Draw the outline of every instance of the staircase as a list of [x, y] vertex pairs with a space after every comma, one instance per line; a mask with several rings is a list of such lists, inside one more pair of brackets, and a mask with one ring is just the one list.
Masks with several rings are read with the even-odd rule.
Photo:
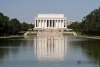
[[58, 31], [58, 29], [43, 29], [43, 30], [38, 32], [37, 35], [38, 36], [63, 36], [63, 33]]

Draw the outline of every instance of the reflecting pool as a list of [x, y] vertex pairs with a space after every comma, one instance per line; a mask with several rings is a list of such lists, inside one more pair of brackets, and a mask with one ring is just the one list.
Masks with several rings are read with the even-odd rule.
[[79, 38], [66, 36], [28, 36], [24, 37], [14, 38], [0, 39], [0, 67], [99, 67], [100, 65], [100, 40], [96, 39]]

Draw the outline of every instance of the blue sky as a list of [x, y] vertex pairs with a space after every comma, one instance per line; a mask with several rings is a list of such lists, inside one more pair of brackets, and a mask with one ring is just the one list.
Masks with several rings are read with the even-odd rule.
[[10, 19], [15, 18], [16, 18], [21, 22], [33, 23], [34, 21], [34, 17], [38, 16], [37, 15], [37, 14], [46, 13], [56, 13], [65, 14], [65, 16], [66, 16], [68, 20], [77, 21], [81, 21], [83, 17], [90, 13], [91, 11], [100, 7], [100, 0], [0, 0], [0, 12], [4, 13], [4, 15], [6, 15], [10, 17]]

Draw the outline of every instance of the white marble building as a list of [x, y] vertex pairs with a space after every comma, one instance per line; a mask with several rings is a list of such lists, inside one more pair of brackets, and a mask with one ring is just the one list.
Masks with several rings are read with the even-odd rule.
[[52, 29], [65, 30], [67, 29], [67, 25], [65, 23], [67, 22], [67, 18], [63, 16], [65, 15], [63, 14], [38, 14], [36, 18], [35, 16], [35, 26], [34, 30], [38, 30], [47, 29]]

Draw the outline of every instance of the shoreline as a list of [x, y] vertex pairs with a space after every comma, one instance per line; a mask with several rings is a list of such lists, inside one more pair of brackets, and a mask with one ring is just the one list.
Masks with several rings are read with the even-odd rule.
[[85, 38], [96, 39], [100, 39], [100, 36], [86, 36], [82, 35], [78, 35], [74, 37]]
[[23, 37], [23, 35], [11, 35], [9, 36], [0, 36], [0, 39], [5, 38], [12, 38]]
[[[73, 37], [84, 38], [96, 39], [100, 39], [100, 36], [86, 36], [82, 35], [78, 35]], [[23, 37], [23, 35], [11, 35], [9, 36], [0, 36], [0, 39], [5, 38], [12, 38]]]

